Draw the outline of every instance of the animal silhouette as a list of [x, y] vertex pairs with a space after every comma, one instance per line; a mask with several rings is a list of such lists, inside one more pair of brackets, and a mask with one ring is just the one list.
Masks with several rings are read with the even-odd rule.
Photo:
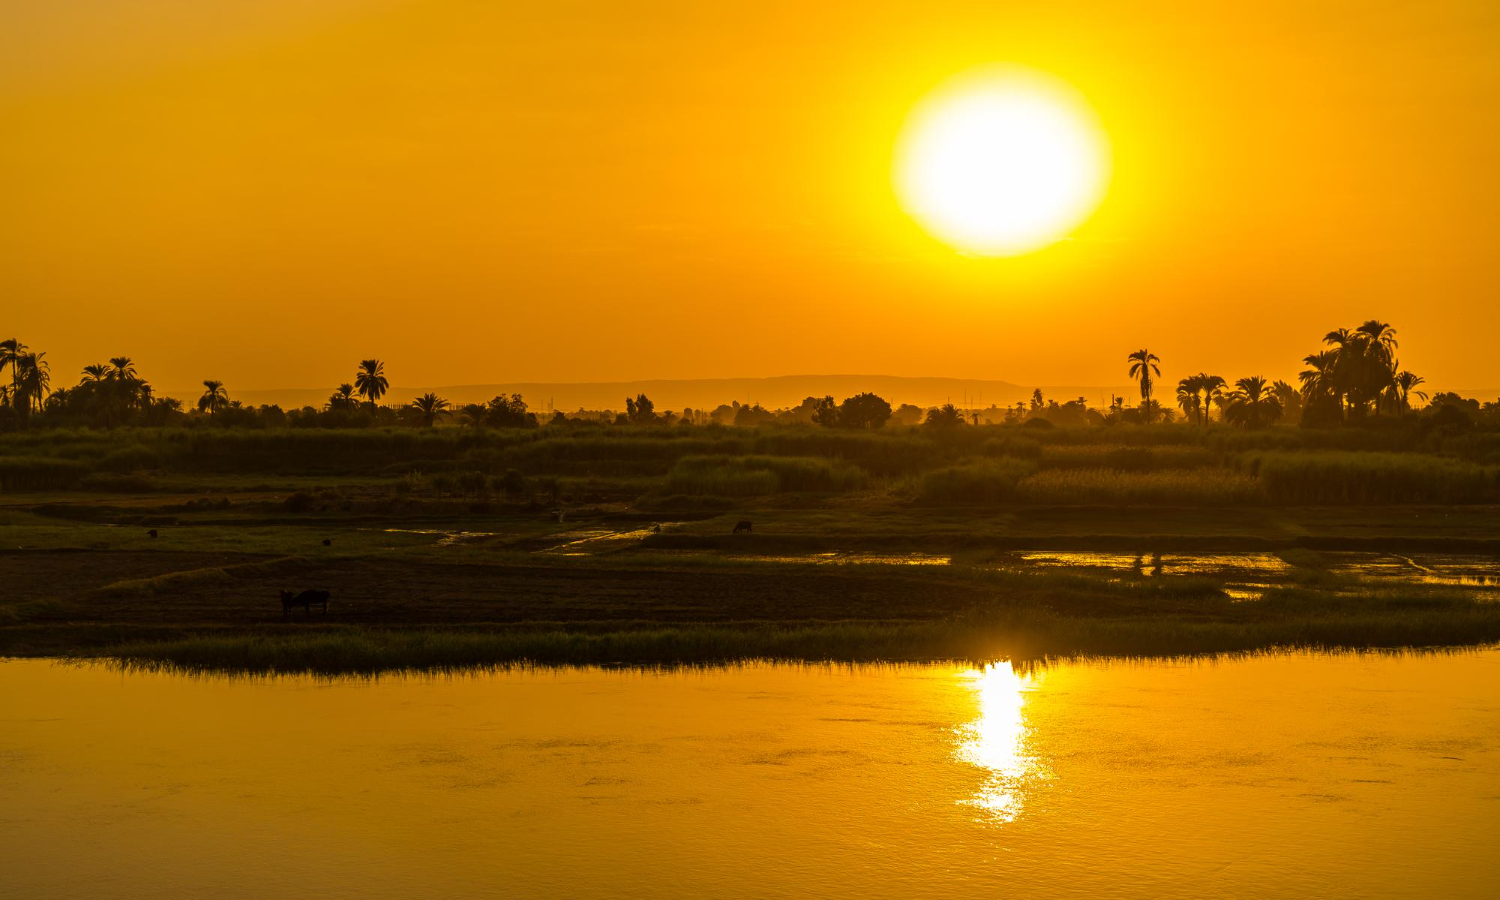
[[302, 606], [306, 613], [310, 615], [312, 605], [321, 605], [323, 612], [326, 616], [330, 592], [321, 590], [313, 590], [309, 589], [294, 595], [292, 591], [284, 590], [280, 592], [284, 618], [289, 616], [291, 609], [296, 606]]
[[652, 534], [659, 534], [661, 531], [661, 523], [653, 523], [651, 530]]
[[322, 540], [322, 545], [326, 547], [331, 545], [331, 539], [326, 538]]
[[752, 524], [749, 520], [741, 520], [733, 527], [733, 534], [748, 533], [752, 533], [753, 529]]
[[158, 537], [158, 530], [153, 528], [148, 531], [147, 533], [150, 538], [154, 539]]

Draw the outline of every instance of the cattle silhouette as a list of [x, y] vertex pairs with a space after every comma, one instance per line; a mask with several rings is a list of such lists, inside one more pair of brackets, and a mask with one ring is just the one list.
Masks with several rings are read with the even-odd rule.
[[752, 533], [753, 529], [752, 523], [748, 520], [742, 520], [733, 527], [733, 534], [748, 533]]

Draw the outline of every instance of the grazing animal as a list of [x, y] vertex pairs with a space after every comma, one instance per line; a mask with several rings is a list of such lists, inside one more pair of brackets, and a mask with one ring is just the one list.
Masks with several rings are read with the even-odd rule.
[[147, 533], [150, 538], [154, 539], [158, 537], [158, 530], [153, 528], [148, 531]]
[[301, 605], [309, 616], [312, 605], [321, 605], [323, 612], [326, 616], [330, 592], [321, 590], [305, 590], [295, 595], [290, 591], [283, 589], [280, 593], [284, 617], [288, 616], [292, 608]]
[[751, 521], [746, 520], [742, 520], [734, 526], [733, 531], [734, 534], [747, 533], [752, 533], [753, 529]]
[[326, 538], [322, 540], [322, 545], [326, 547], [331, 545], [331, 539]]
[[661, 523], [653, 523], [651, 530], [653, 534], [659, 534], [661, 531]]

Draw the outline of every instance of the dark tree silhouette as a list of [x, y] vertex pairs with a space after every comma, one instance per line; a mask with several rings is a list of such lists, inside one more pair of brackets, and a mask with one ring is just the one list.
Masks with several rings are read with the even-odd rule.
[[836, 427], [840, 422], [839, 407], [830, 395], [815, 401], [812, 419], [814, 423], [824, 427]]
[[654, 408], [654, 404], [645, 393], [640, 393], [634, 398], [626, 397], [626, 418], [632, 424], [650, 424], [655, 422], [657, 418]]
[[416, 398], [412, 402], [412, 407], [419, 415], [419, 420], [424, 427], [432, 427], [440, 415], [449, 408], [449, 401], [438, 397], [435, 393], [430, 392]]
[[206, 411], [212, 416], [229, 405], [229, 398], [223, 382], [218, 380], [204, 380], [203, 385], [205, 389], [197, 404], [199, 411]]
[[1142, 414], [1144, 422], [1149, 424], [1154, 410], [1152, 403], [1153, 377], [1160, 377], [1159, 358], [1147, 349], [1141, 349], [1128, 355], [1130, 377], [1138, 381], [1142, 400]]
[[846, 399], [839, 407], [838, 418], [839, 425], [846, 428], [865, 429], [879, 429], [890, 419], [892, 412], [890, 404], [886, 400], [873, 393], [865, 392]]
[[377, 359], [366, 359], [361, 362], [355, 378], [355, 387], [359, 395], [367, 399], [370, 409], [374, 410], [378, 401], [387, 391], [389, 386], [387, 378], [383, 375], [383, 362]]

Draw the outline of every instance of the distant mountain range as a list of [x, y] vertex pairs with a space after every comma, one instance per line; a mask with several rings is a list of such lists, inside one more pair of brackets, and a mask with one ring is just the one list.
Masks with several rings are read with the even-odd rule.
[[[831, 395], [838, 400], [869, 390], [898, 405], [906, 402], [925, 407], [948, 403], [970, 407], [1007, 406], [1029, 399], [1036, 386], [991, 380], [875, 375], [797, 375], [776, 377], [595, 382], [538, 382], [427, 386], [393, 386], [383, 402], [402, 403], [430, 391], [456, 404], [487, 401], [497, 395], [519, 393], [533, 410], [623, 409], [625, 397], [645, 393], [653, 400], [658, 410], [713, 407], [734, 401], [774, 408], [798, 405], [805, 397]], [[278, 404], [287, 409], [306, 406], [322, 407], [332, 392], [332, 386], [323, 388], [264, 389], [231, 391], [231, 398], [249, 405]], [[1041, 385], [1047, 399], [1067, 400], [1083, 397], [1093, 406], [1107, 405], [1112, 394], [1134, 397], [1133, 386]], [[163, 392], [191, 402], [202, 391], [189, 389]]]

